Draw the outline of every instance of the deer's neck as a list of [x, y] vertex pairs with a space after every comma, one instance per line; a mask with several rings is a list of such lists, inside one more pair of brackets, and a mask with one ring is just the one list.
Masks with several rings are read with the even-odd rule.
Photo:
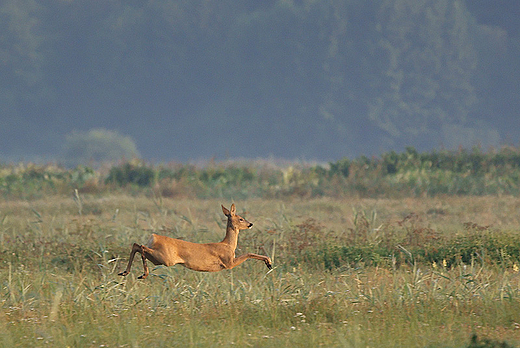
[[236, 228], [228, 221], [225, 238], [223, 239], [222, 243], [228, 244], [229, 245], [235, 250], [237, 246], [238, 240], [238, 234], [239, 232], [238, 228]]

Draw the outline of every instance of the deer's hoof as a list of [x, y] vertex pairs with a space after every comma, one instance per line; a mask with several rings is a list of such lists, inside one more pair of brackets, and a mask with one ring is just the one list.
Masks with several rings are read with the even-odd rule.
[[269, 269], [271, 270], [272, 269], [272, 265], [270, 261], [271, 260], [266, 260], [265, 263], [268, 268]]
[[117, 274], [120, 276], [124, 276], [128, 275], [128, 272], [124, 271]]
[[137, 278], [140, 279], [144, 279], [142, 280], [146, 279], [147, 275], [145, 274], [142, 275]]

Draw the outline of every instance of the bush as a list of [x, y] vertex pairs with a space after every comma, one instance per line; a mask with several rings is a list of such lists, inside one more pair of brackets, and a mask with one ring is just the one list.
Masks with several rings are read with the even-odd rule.
[[90, 163], [94, 165], [98, 165], [105, 162], [112, 162], [127, 158], [129, 159], [138, 157], [139, 153], [133, 140], [128, 136], [123, 136], [116, 132], [103, 129], [94, 129], [87, 132], [73, 132], [67, 136], [62, 149], [62, 156], [65, 166], [70, 167], [74, 167], [83, 164]]
[[135, 161], [125, 163], [119, 166], [112, 167], [107, 178], [106, 179], [106, 183], [111, 184], [115, 184], [119, 186], [126, 186], [129, 184], [134, 184], [140, 187], [150, 186], [156, 181], [157, 173], [154, 169], [145, 165], [141, 162], [135, 160]]

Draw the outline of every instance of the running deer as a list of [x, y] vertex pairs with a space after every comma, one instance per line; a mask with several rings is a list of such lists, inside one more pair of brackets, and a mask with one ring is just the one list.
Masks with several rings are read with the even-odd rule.
[[172, 238], [155, 234], [152, 234], [146, 246], [134, 243], [130, 255], [128, 264], [125, 271], [118, 274], [124, 276], [129, 274], [135, 254], [138, 252], [141, 254], [144, 270], [144, 274], [137, 278], [144, 279], [149, 275], [149, 270], [147, 264], [147, 260], [151, 261], [154, 265], [174, 266], [172, 265], [180, 264], [194, 271], [209, 272], [216, 272], [225, 269], [231, 269], [239, 265], [248, 259], [255, 259], [264, 261], [267, 267], [271, 269], [271, 260], [269, 257], [252, 253], [247, 253], [235, 258], [235, 250], [237, 246], [239, 230], [251, 229], [253, 224], [236, 214], [236, 209], [233, 203], [229, 211], [222, 205], [223, 214], [228, 218], [227, 223], [226, 234], [223, 240], [218, 243], [212, 243], [200, 244]]

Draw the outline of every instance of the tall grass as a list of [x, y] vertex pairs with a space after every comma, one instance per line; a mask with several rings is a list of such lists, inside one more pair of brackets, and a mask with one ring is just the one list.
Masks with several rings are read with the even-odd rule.
[[401, 153], [389, 152], [373, 158], [362, 156], [353, 160], [345, 158], [328, 164], [309, 164], [300, 162], [276, 164], [266, 161], [237, 161], [211, 162], [201, 165], [172, 163], [153, 165], [137, 160], [118, 164], [96, 170], [81, 166], [73, 169], [66, 169], [53, 165], [39, 166], [29, 165], [0, 165], [0, 193], [6, 198], [37, 198], [52, 194], [67, 194], [75, 188], [84, 193], [99, 194], [109, 191], [137, 195], [145, 191], [158, 197], [193, 198], [207, 199], [216, 197], [240, 199], [262, 198], [267, 199], [356, 196], [377, 198], [384, 197], [413, 197], [447, 195], [493, 195], [500, 194], [517, 195], [520, 191], [520, 149], [505, 147], [498, 150], [483, 151], [477, 147], [471, 150], [418, 152], [412, 147]]
[[[0, 203], [1, 346], [140, 347], [150, 345], [162, 347], [179, 346], [294, 346], [381, 347], [476, 347], [479, 343], [512, 346], [519, 343], [520, 278], [518, 255], [510, 251], [506, 262], [499, 258], [476, 256], [451, 262], [450, 256], [461, 254], [459, 249], [447, 250], [444, 258], [433, 260], [420, 256], [418, 251], [462, 239], [476, 245], [477, 253], [483, 246], [479, 242], [483, 237], [509, 239], [513, 248], [518, 237], [518, 199], [511, 197], [447, 197], [430, 199], [380, 200], [371, 199], [257, 200], [237, 201], [237, 210], [255, 224], [253, 229], [241, 233], [237, 253], [250, 252], [268, 253], [273, 259], [274, 270], [268, 272], [263, 264], [251, 260], [232, 270], [215, 273], [197, 273], [181, 267], [156, 267], [146, 281], [137, 280], [143, 269], [138, 261], [127, 278], [117, 277], [127, 260], [132, 242], [144, 242], [151, 231], [198, 242], [218, 241], [224, 236], [225, 222], [219, 207], [221, 200], [168, 199], [151, 196], [106, 195], [100, 198], [79, 193], [75, 196], [43, 200], [8, 200]], [[393, 243], [392, 255], [384, 256], [388, 262], [375, 263], [367, 258], [339, 259], [337, 266], [327, 268], [318, 253], [347, 247], [372, 248]], [[427, 245], [427, 233], [435, 237]], [[402, 262], [393, 262], [400, 255]]]

